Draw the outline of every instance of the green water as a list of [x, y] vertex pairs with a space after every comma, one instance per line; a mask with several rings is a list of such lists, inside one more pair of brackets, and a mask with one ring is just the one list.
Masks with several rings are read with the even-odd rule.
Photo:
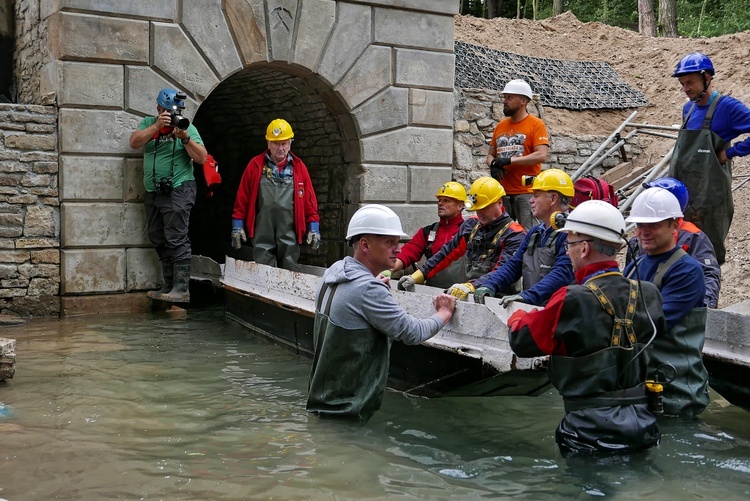
[[366, 425], [345, 424], [306, 416], [304, 406], [310, 362], [245, 331], [242, 327], [224, 319], [222, 310], [191, 310], [186, 321], [147, 315], [93, 317], [29, 322], [26, 326], [0, 329], [0, 336], [17, 339], [17, 377], [0, 385], [0, 400], [12, 414], [0, 420], [0, 499], [11, 501], [44, 500], [168, 499], [225, 500], [243, 499], [314, 500], [381, 499], [685, 499], [748, 499], [750, 495], [750, 414], [723, 401], [717, 394], [700, 421], [688, 422], [665, 421], [661, 446], [644, 454], [602, 459], [562, 459], [554, 442], [554, 430], [562, 414], [562, 400], [552, 391], [539, 397], [423, 399], [388, 391], [382, 410]]

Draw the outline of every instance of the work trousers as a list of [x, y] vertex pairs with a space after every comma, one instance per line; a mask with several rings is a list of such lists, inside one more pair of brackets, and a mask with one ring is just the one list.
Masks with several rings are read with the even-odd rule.
[[185, 182], [174, 188], [170, 194], [164, 195], [153, 192], [146, 192], [144, 203], [146, 211], [149, 241], [154, 246], [161, 261], [179, 261], [192, 258], [191, 246], [188, 234], [190, 215], [191, 210], [195, 202], [197, 189], [195, 180]]
[[533, 217], [530, 205], [531, 194], [519, 194], [517, 195], [507, 195], [502, 197], [504, 206], [510, 217], [518, 222], [527, 231], [532, 227], [538, 224], [537, 220]]

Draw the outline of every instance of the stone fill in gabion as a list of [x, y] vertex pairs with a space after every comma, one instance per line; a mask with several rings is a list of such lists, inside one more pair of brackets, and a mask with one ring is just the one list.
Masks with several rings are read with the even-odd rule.
[[519, 55], [461, 42], [455, 42], [455, 87], [460, 88], [481, 88], [501, 90], [509, 80], [520, 78], [525, 80], [531, 85], [533, 92], [539, 94], [543, 106], [576, 110], [591, 109], [617, 109], [641, 107], [648, 104], [645, 96], [622, 80], [614, 69], [606, 63], [593, 61], [568, 61]]

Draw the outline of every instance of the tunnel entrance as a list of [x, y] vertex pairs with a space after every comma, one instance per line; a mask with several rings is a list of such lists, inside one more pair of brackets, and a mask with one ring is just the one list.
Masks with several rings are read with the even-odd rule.
[[304, 244], [301, 249], [300, 263], [325, 266], [345, 256], [346, 205], [359, 201], [348, 199], [347, 174], [351, 166], [361, 164], [356, 128], [352, 117], [339, 97], [312, 72], [286, 65], [263, 64], [248, 67], [234, 74], [219, 84], [203, 102], [195, 115], [194, 122], [202, 137], [208, 151], [218, 161], [222, 184], [212, 197], [207, 197], [202, 171], [196, 167], [198, 194], [191, 216], [190, 235], [194, 255], [205, 255], [223, 264], [226, 255], [243, 259], [251, 259], [250, 241], [238, 252], [230, 246], [231, 216], [236, 193], [244, 170], [250, 159], [267, 149], [265, 137], [266, 126], [274, 119], [283, 118], [289, 122], [295, 132], [291, 151], [302, 159], [308, 168], [317, 198], [322, 239], [321, 247], [313, 252]]

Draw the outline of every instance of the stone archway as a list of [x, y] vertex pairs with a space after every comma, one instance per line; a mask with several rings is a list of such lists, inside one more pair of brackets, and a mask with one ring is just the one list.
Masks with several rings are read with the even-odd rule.
[[356, 140], [357, 130], [351, 114], [343, 112], [344, 103], [313, 73], [276, 64], [254, 64], [233, 74], [216, 87], [200, 106], [193, 121], [201, 133], [207, 148], [218, 161], [223, 184], [213, 198], [198, 197], [191, 221], [191, 237], [194, 253], [211, 257], [221, 263], [227, 254], [235, 254], [229, 245], [230, 221], [235, 194], [246, 165], [251, 158], [266, 149], [265, 132], [267, 124], [275, 118], [283, 118], [291, 124], [295, 133], [292, 149], [308, 166], [318, 200], [323, 240], [322, 249], [312, 254], [303, 246], [302, 262], [322, 266], [344, 256], [343, 244], [346, 226], [345, 207], [360, 200], [351, 200], [347, 192], [347, 174], [362, 163]]
[[344, 254], [343, 238], [346, 221], [362, 202], [386, 203], [395, 209], [408, 232], [434, 218], [434, 193], [438, 186], [451, 178], [453, 143], [453, 16], [458, 10], [454, 0], [262, 0], [232, 0], [129, 2], [63, 0], [45, 5], [40, 16], [47, 29], [49, 57], [41, 73], [40, 95], [55, 96], [59, 107], [61, 292], [65, 310], [67, 297], [112, 295], [153, 289], [159, 281], [157, 259], [145, 236], [141, 154], [129, 148], [128, 137], [142, 118], [155, 112], [154, 95], [162, 87], [174, 87], [188, 94], [187, 116], [193, 116], [211, 152], [219, 159], [225, 181], [221, 202], [203, 212], [196, 206], [196, 248], [218, 257], [229, 237], [229, 212], [240, 173], [251, 156], [262, 151], [265, 125], [278, 116], [290, 119], [297, 133], [294, 148], [311, 169], [322, 210], [325, 250], [305, 257], [306, 262], [326, 265]]

